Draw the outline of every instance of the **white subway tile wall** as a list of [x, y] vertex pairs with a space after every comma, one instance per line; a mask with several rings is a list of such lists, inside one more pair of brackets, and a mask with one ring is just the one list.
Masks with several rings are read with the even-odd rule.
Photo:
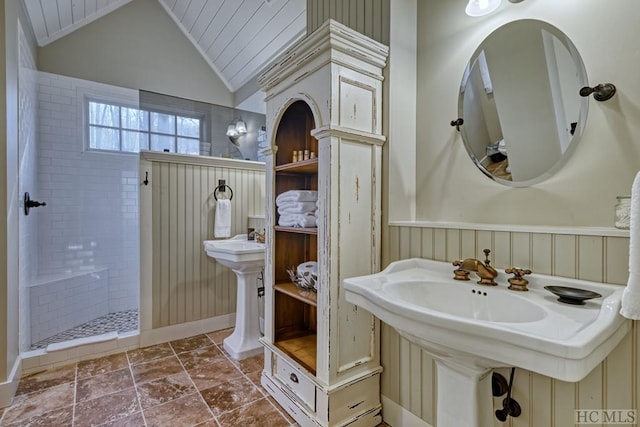
[[36, 283], [29, 287], [29, 295], [31, 319], [31, 338], [33, 343], [37, 342], [96, 318], [105, 315], [109, 312], [109, 281], [107, 268], [91, 272], [74, 275], [70, 277], [66, 275], [61, 277], [48, 279], [42, 278], [40, 283]]
[[98, 97], [114, 100], [125, 100], [137, 104], [138, 95], [137, 91], [41, 72], [38, 75], [38, 163], [39, 197], [48, 203], [38, 214], [39, 277], [66, 274], [72, 276], [79, 272], [85, 272], [104, 268], [108, 269], [108, 280], [99, 283], [109, 284], [107, 295], [96, 294], [94, 298], [106, 298], [109, 312], [137, 309], [139, 304], [138, 182], [138, 155], [90, 152], [84, 150], [84, 110], [85, 96]]

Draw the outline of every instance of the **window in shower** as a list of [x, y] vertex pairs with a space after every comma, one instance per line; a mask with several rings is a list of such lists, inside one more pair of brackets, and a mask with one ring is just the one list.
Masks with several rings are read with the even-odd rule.
[[118, 152], [137, 153], [141, 150], [164, 151], [186, 154], [199, 154], [203, 120], [198, 117], [140, 109], [130, 106], [88, 99], [87, 103], [88, 113], [88, 150]]

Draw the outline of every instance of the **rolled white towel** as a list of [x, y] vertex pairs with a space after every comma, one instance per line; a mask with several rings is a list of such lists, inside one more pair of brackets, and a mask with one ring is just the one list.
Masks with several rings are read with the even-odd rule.
[[276, 198], [276, 205], [280, 206], [281, 204], [289, 202], [317, 202], [317, 191], [313, 190], [290, 190], [280, 194]]
[[629, 258], [629, 276], [627, 285], [623, 292], [620, 314], [625, 317], [632, 319], [640, 319], [640, 172], [638, 172], [633, 182], [631, 196], [630, 221]]
[[286, 227], [300, 227], [307, 228], [316, 227], [316, 220], [315, 216], [306, 214], [287, 214], [279, 216], [278, 225]]
[[313, 214], [315, 207], [315, 203], [311, 202], [297, 202], [293, 203], [287, 203], [283, 205], [278, 207], [278, 214], [292, 214], [305, 213], [309, 213]]
[[317, 227], [317, 221], [315, 217], [310, 215], [299, 215], [297, 225], [300, 227], [306, 228], [310, 228]]

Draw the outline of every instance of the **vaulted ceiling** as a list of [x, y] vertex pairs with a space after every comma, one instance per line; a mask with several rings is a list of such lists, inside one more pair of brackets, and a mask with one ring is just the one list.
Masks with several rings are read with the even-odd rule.
[[[291, 45], [305, 34], [306, 24], [306, 0], [156, 0], [164, 8], [172, 19], [225, 84], [231, 92], [235, 92], [258, 74], [274, 55]], [[123, 6], [133, 0], [23, 0], [39, 45], [44, 46]]]

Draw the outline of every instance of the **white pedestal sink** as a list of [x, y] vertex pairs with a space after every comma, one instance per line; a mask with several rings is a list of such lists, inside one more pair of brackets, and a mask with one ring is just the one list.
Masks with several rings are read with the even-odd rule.
[[[619, 315], [623, 286], [534, 274], [528, 276], [529, 292], [519, 292], [507, 290], [507, 279], [502, 273], [497, 277], [498, 287], [480, 286], [473, 281], [453, 281], [453, 266], [449, 263], [419, 259], [410, 259], [392, 263], [384, 271], [372, 275], [345, 279], [343, 283], [346, 300], [367, 310], [397, 330], [400, 335], [423, 348], [436, 359], [438, 387], [437, 427], [483, 427], [494, 424], [491, 387], [491, 370], [498, 367], [519, 367], [564, 381], [576, 382], [582, 379], [609, 354], [631, 329], [631, 321]], [[589, 290], [601, 294], [601, 298], [590, 300], [583, 305], [572, 305], [559, 302], [557, 297], [543, 288], [549, 284]]]
[[263, 348], [259, 340], [260, 336], [257, 288], [257, 279], [265, 264], [265, 244], [247, 240], [247, 235], [238, 235], [230, 239], [203, 241], [204, 248], [208, 256], [213, 258], [221, 264], [232, 269], [237, 277], [237, 298], [236, 319], [234, 332], [223, 341], [223, 346], [232, 358], [239, 360], [263, 353]]

